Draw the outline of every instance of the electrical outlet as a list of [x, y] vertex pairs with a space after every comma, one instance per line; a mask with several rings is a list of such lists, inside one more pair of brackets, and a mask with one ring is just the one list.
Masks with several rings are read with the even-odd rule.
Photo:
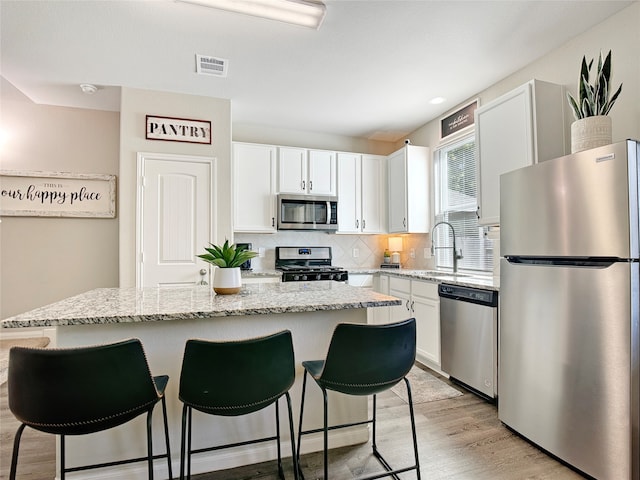
[[412, 248], [410, 250], [410, 257], [412, 258], [416, 258], [416, 255], [415, 250], [416, 249]]
[[425, 259], [427, 259], [431, 257], [431, 253], [430, 248], [424, 248], [424, 252], [423, 254]]
[[263, 247], [259, 247], [258, 250], [258, 257], [260, 258], [264, 258], [265, 256], [265, 248]]
[[353, 248], [352, 253], [353, 258], [358, 258], [359, 256], [359, 249], [357, 248]]

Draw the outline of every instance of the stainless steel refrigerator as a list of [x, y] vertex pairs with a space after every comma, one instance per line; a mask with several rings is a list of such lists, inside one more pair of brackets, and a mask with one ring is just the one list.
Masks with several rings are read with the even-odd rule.
[[639, 380], [640, 370], [640, 270], [639, 224], [640, 142], [625, 141], [527, 167], [501, 175], [500, 246], [502, 255], [499, 318], [499, 417], [502, 422], [545, 450], [585, 473], [600, 480], [640, 480]]

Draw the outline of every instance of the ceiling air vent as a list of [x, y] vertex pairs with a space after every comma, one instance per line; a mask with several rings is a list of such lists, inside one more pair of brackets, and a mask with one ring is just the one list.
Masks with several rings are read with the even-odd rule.
[[196, 70], [198, 74], [209, 75], [221, 77], [227, 77], [228, 60], [220, 58], [202, 55], [196, 55]]

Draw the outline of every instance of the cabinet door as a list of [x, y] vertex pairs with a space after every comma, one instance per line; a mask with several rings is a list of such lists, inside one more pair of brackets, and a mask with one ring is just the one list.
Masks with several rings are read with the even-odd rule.
[[407, 232], [407, 186], [406, 182], [407, 174], [405, 149], [402, 149], [388, 157], [388, 201], [389, 209], [388, 213], [389, 219], [389, 233], [396, 233]]
[[394, 322], [404, 320], [413, 316], [411, 310], [411, 280], [391, 276], [389, 280], [389, 295], [399, 298], [403, 301], [402, 305], [389, 307], [389, 317], [390, 322]]
[[[389, 309], [392, 307], [378, 307], [368, 309], [372, 314], [368, 316], [370, 323], [379, 324], [384, 324], [389, 323], [390, 319]], [[389, 296], [389, 276], [380, 274], [375, 276], [373, 286], [374, 290]]]
[[338, 217], [339, 233], [359, 233], [361, 229], [361, 162], [360, 155], [347, 153], [340, 153], [337, 155], [338, 171]]
[[[362, 155], [361, 180], [361, 231], [364, 233], [386, 233], [386, 158], [382, 156], [372, 155]], [[341, 202], [343, 198], [339, 195]]]
[[331, 151], [326, 151], [310, 150], [308, 161], [308, 179], [307, 192], [316, 195], [336, 195], [336, 153]]
[[307, 150], [301, 148], [283, 147], [279, 147], [278, 152], [278, 170], [279, 174], [278, 191], [281, 193], [287, 193], [302, 194], [307, 192]]
[[440, 326], [439, 301], [425, 298], [413, 294], [412, 299], [411, 307], [416, 320], [417, 329], [416, 336], [416, 355], [418, 360], [428, 365], [432, 364], [440, 368]]
[[531, 84], [526, 84], [475, 111], [476, 144], [478, 159], [478, 170], [479, 188], [478, 192], [479, 212], [479, 224], [484, 225], [499, 225], [500, 201], [500, 175], [509, 171], [533, 164], [534, 156], [531, 98]]
[[265, 232], [272, 233], [276, 231], [275, 208], [276, 147], [266, 145], [233, 143], [233, 190], [234, 232]]

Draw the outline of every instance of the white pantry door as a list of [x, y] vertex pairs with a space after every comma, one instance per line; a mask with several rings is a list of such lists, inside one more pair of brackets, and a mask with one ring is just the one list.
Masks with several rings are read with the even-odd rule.
[[[205, 280], [209, 283], [209, 269], [204, 262], [196, 258], [197, 254], [204, 253], [204, 248], [214, 236], [212, 231], [214, 206], [212, 188], [214, 184], [215, 162], [214, 158], [161, 154], [138, 153], [138, 201], [136, 286], [147, 287], [193, 285]], [[200, 273], [202, 269], [207, 269], [204, 276]]]

